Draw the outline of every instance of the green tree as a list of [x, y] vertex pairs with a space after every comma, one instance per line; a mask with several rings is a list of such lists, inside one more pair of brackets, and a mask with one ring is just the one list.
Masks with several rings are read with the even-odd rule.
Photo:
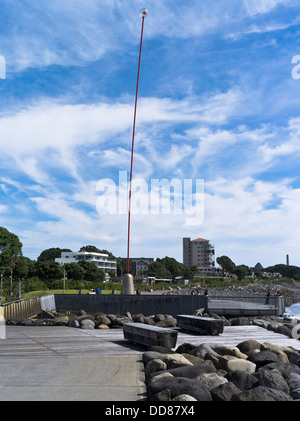
[[52, 281], [58, 279], [62, 279], [64, 275], [64, 271], [63, 267], [59, 265], [60, 264], [53, 261], [37, 261], [35, 266], [36, 270], [36, 274], [38, 278], [45, 282], [50, 286]]
[[244, 279], [247, 276], [251, 275], [251, 271], [249, 267], [245, 265], [241, 264], [243, 265], [238, 265], [235, 270], [234, 273], [238, 278], [240, 280]]
[[67, 263], [69, 264], [65, 264], [65, 268], [68, 279], [69, 280], [81, 280], [85, 279], [86, 271], [83, 266], [78, 263]]
[[194, 275], [191, 269], [179, 262], [172, 258], [166, 256], [166, 257], [162, 259], [158, 259], [154, 262], [150, 263], [148, 267], [148, 276], [154, 276], [157, 278], [169, 279], [172, 278], [173, 280], [177, 277], [183, 277], [187, 278], [191, 280], [193, 279]]
[[222, 269], [224, 274], [227, 273], [233, 274], [235, 271], [236, 270], [236, 266], [232, 260], [227, 256], [223, 256], [225, 255], [222, 256], [217, 258], [216, 260], [219, 265], [220, 265]]
[[4, 227], [0, 227], [0, 267], [9, 267], [13, 264], [15, 264], [18, 259], [22, 256], [22, 244], [19, 239], [18, 236], [10, 232]]
[[78, 264], [82, 266], [85, 270], [85, 280], [91, 282], [103, 282], [105, 278], [105, 275], [103, 271], [97, 268], [97, 266], [93, 263], [92, 262], [80, 261]]
[[41, 253], [37, 260], [41, 262], [44, 261], [55, 261], [55, 258], [60, 258], [62, 252], [72, 252], [72, 250], [68, 249], [63, 249], [59, 248], [55, 247], [57, 248], [50, 248], [43, 251]]

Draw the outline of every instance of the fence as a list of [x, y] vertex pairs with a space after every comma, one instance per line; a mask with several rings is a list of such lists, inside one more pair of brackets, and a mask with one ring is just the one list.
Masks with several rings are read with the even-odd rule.
[[284, 299], [282, 296], [276, 297], [272, 296], [268, 297], [264, 294], [258, 294], [254, 295], [246, 294], [238, 294], [236, 295], [210, 295], [208, 302], [208, 310], [224, 316], [228, 315], [232, 316], [237, 315], [259, 316], [268, 315], [282, 315], [285, 311]]
[[127, 310], [133, 314], [141, 313], [147, 316], [160, 313], [175, 316], [179, 314], [193, 314], [195, 310], [202, 308], [206, 309], [207, 305], [207, 296], [177, 295], [143, 295], [139, 296], [131, 295], [71, 295], [55, 295], [55, 301], [57, 312], [65, 312], [69, 311], [76, 314], [82, 310], [89, 313], [96, 313], [101, 312], [107, 314], [119, 314], [124, 315]]
[[41, 304], [41, 300], [38, 296], [37, 298], [26, 299], [12, 302], [6, 304], [1, 308], [3, 308], [4, 316], [5, 320], [14, 319], [12, 318], [26, 319], [36, 315], [40, 314], [42, 309]]

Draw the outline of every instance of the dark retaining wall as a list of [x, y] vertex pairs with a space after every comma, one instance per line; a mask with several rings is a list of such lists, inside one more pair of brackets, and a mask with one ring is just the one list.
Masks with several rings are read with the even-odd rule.
[[138, 296], [134, 295], [79, 295], [60, 294], [55, 296], [56, 310], [63, 313], [69, 311], [75, 314], [82, 310], [88, 313], [96, 313], [101, 312], [107, 314], [117, 314], [124, 315], [127, 310], [132, 314], [142, 313], [146, 316], [157, 314], [168, 314], [174, 316], [181, 314], [193, 314], [195, 310], [202, 308], [207, 308], [207, 296], [191, 295], [142, 295]]

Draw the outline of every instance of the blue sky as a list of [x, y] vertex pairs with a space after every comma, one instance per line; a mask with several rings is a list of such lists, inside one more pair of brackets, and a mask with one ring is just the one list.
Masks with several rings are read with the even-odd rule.
[[91, 244], [110, 251], [117, 256], [127, 256], [127, 215], [123, 213], [103, 215], [97, 207], [97, 182], [109, 178], [117, 184], [120, 170], [129, 172], [134, 102], [141, 26], [140, 9], [146, 7], [150, 13], [145, 21], [135, 142], [134, 176], [141, 178], [150, 186], [152, 179], [204, 180], [203, 216], [196, 225], [186, 224], [186, 214], [137, 214], [132, 217], [131, 256], [163, 257], [167, 255], [182, 261], [182, 237], [207, 238], [215, 245], [216, 256], [227, 255], [237, 264], [255, 265], [259, 261], [265, 266], [285, 262], [286, 253], [290, 255], [290, 264], [300, 265], [299, 242], [300, 187], [299, 168], [300, 144], [300, 80], [292, 77], [293, 57], [300, 54], [300, 6], [296, 0], [198, 0], [180, 1], [66, 0], [25, 0], [21, 1], [3, 0], [0, 21], [0, 53], [6, 60], [6, 79], [0, 79], [0, 224], [19, 236], [23, 244], [23, 254], [35, 260], [44, 249], [52, 247], [69, 248], [76, 251], [83, 245]]

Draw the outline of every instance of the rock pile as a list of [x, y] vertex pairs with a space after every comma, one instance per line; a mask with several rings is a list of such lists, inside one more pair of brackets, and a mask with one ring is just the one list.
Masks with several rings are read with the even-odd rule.
[[87, 329], [100, 329], [121, 328], [125, 322], [131, 322], [144, 323], [152, 325], [169, 328], [176, 327], [176, 320], [170, 315], [157, 314], [152, 316], [147, 317], [142, 314], [131, 315], [128, 311], [125, 315], [103, 314], [95, 314], [97, 315], [86, 314], [84, 310], [81, 310], [80, 315], [58, 315], [54, 313], [44, 311], [41, 317], [37, 317], [29, 319], [10, 319], [6, 321], [6, 325], [37, 326], [63, 326]]
[[261, 344], [254, 340], [247, 340], [235, 346], [220, 346], [204, 344], [197, 346], [185, 342], [174, 351], [158, 347], [153, 347], [143, 354], [143, 359], [148, 397], [150, 401], [293, 401], [300, 401], [300, 353], [291, 347], [285, 347], [268, 343]]

